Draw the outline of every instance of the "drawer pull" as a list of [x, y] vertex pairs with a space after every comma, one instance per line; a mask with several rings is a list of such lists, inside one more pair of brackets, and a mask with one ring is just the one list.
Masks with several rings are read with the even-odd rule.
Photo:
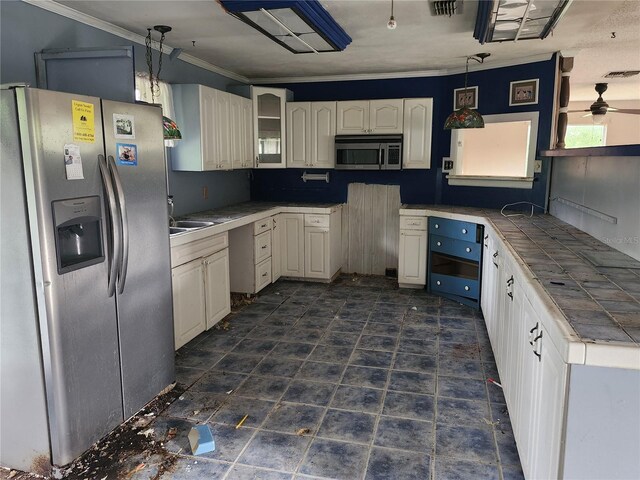
[[267, 272], [266, 272], [262, 274], [262, 277], [266, 277], [267, 276]]
[[470, 289], [470, 287], [468, 286], [464, 286], [464, 290], [467, 291], [471, 290]]
[[267, 224], [262, 224], [260, 227], [260, 228], [264, 228], [267, 227]]
[[465, 249], [467, 253], [470, 253], [471, 252], [471, 248], [468, 247]]
[[438, 229], [439, 228], [439, 224], [436, 223], [434, 226], [434, 228]]
[[267, 247], [267, 245], [264, 245], [260, 248], [262, 249], [266, 249]]
[[497, 251], [493, 254], [493, 258], [496, 258], [498, 255], [498, 251]]
[[463, 227], [462, 232], [463, 234], [467, 234], [467, 229], [464, 229]]
[[436, 242], [437, 246], [441, 246], [442, 245], [440, 241]]
[[436, 283], [439, 287], [441, 284], [441, 282], [440, 281], [436, 281]]

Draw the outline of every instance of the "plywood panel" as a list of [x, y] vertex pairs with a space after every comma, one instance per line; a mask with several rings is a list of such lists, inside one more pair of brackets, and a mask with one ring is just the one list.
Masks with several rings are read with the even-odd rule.
[[341, 227], [342, 237], [342, 256], [341, 267], [344, 272], [349, 272], [349, 209], [349, 205], [345, 204], [341, 210], [342, 212]]
[[389, 188], [385, 185], [370, 185], [369, 188], [373, 193], [372, 202], [369, 209], [372, 214], [371, 236], [373, 244], [373, 248], [369, 252], [371, 256], [371, 264], [370, 273], [378, 275], [384, 275], [386, 263], [387, 235], [386, 215], [387, 207], [387, 197]]
[[400, 192], [400, 186], [392, 185], [387, 188], [386, 223], [386, 235], [385, 248], [386, 252], [385, 267], [388, 268], [397, 269], [398, 265], [399, 233], [399, 211], [401, 203]]
[[386, 268], [397, 268], [398, 256], [399, 225], [400, 189], [398, 185], [378, 185], [350, 184], [348, 192], [348, 202], [343, 211], [343, 244], [346, 257], [344, 263], [344, 271], [352, 273], [384, 275]]
[[348, 191], [349, 224], [349, 249], [348, 272], [353, 273], [364, 273], [363, 267], [364, 265], [363, 258], [363, 249], [364, 239], [363, 235], [364, 225], [364, 206], [365, 184], [350, 184]]

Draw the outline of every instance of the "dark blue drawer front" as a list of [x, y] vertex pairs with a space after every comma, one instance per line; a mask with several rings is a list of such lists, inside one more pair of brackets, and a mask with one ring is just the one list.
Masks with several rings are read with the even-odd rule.
[[440, 292], [477, 299], [479, 296], [479, 282], [476, 280], [471, 280], [460, 277], [437, 274], [431, 273], [431, 291], [435, 293]]
[[473, 260], [480, 261], [482, 244], [474, 243], [437, 235], [431, 235], [429, 239], [431, 251], [445, 253], [454, 256]]
[[470, 242], [476, 242], [476, 233], [478, 225], [473, 223], [441, 218], [439, 217], [429, 217], [429, 233], [435, 235], [459, 239]]

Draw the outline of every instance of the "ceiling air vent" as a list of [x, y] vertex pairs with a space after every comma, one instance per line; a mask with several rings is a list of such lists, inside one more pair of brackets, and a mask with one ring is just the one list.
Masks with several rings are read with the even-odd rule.
[[451, 16], [455, 14], [461, 14], [463, 10], [462, 6], [463, 2], [462, 0], [430, 0], [430, 6], [431, 12], [433, 16], [445, 16], [443, 15]]
[[603, 77], [607, 78], [625, 78], [633, 76], [640, 74], [640, 71], [612, 71], [614, 72], [610, 72]]

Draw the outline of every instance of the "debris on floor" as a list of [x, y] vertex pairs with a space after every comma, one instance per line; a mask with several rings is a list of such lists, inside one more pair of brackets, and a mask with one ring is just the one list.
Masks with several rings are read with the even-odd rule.
[[242, 308], [255, 302], [258, 296], [248, 296], [244, 294], [238, 293], [231, 293], [231, 310], [236, 311]]
[[242, 426], [249, 416], [248, 413], [247, 415], [243, 415], [245, 416], [239, 421], [235, 427], [235, 429], [239, 429]]
[[296, 435], [301, 436], [307, 435], [311, 433], [311, 429], [309, 428], [300, 428], [296, 433]]

